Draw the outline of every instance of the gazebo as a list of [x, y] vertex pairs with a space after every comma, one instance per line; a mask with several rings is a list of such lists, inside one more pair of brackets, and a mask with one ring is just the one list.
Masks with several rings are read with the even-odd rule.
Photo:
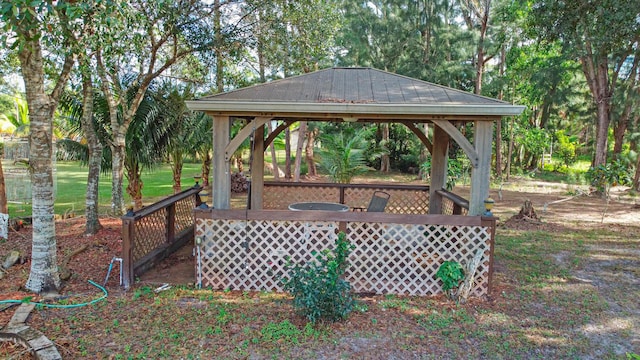
[[[279, 277], [286, 276], [285, 260], [308, 261], [312, 259], [311, 253], [331, 246], [337, 232], [344, 231], [355, 246], [347, 276], [357, 291], [383, 293], [416, 294], [435, 294], [442, 290], [433, 275], [442, 261], [453, 259], [467, 264], [474, 256], [482, 257], [472, 294], [483, 295], [490, 289], [495, 218], [483, 216], [489, 192], [493, 123], [501, 117], [519, 115], [525, 107], [370, 68], [331, 68], [210, 96], [187, 102], [189, 108], [207, 113], [213, 117], [213, 140], [214, 148], [212, 209], [195, 211], [195, 240], [198, 256], [196, 271], [199, 285], [248, 290], [280, 290]], [[315, 211], [288, 211], [273, 202], [284, 199], [308, 200], [298, 187], [265, 185], [263, 172], [265, 148], [282, 130], [300, 120], [332, 122], [387, 122], [404, 124], [418, 137], [431, 154], [431, 181], [427, 189], [392, 189], [392, 199], [404, 199], [386, 213], [338, 213]], [[250, 210], [232, 210], [230, 205], [231, 193], [230, 157], [242, 142], [251, 136], [253, 140], [252, 150]], [[470, 194], [466, 202], [442, 189], [446, 181], [447, 151], [451, 140], [457, 143], [469, 159], [472, 168]], [[349, 205], [349, 199], [367, 197], [375, 187], [342, 186], [337, 188], [327, 185], [312, 191], [315, 200], [333, 201]], [[233, 138], [229, 138], [232, 118], [245, 118], [249, 123]], [[460, 124], [473, 123], [473, 142], [469, 141], [458, 129]], [[467, 211], [445, 211], [444, 201], [453, 201]], [[264, 128], [266, 123], [278, 120], [280, 125], [266, 138]], [[426, 123], [433, 124], [433, 135], [430, 139], [418, 125]]]

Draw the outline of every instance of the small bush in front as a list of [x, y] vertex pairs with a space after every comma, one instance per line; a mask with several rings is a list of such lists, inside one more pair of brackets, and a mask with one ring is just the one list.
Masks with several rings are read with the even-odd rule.
[[459, 262], [455, 261], [444, 261], [438, 269], [436, 273], [436, 277], [442, 281], [442, 288], [445, 293], [448, 296], [453, 299], [455, 295], [456, 290], [464, 278], [464, 270], [462, 266]]
[[342, 231], [336, 240], [334, 250], [328, 249], [320, 253], [314, 254], [315, 260], [302, 265], [298, 264], [294, 265], [290, 272], [290, 278], [284, 281], [284, 288], [294, 297], [293, 302], [294, 308], [311, 322], [314, 323], [321, 319], [327, 319], [333, 321], [345, 318], [354, 308], [354, 300], [352, 296], [350, 284], [342, 278], [348, 264], [348, 257], [353, 247], [346, 239], [346, 235]]

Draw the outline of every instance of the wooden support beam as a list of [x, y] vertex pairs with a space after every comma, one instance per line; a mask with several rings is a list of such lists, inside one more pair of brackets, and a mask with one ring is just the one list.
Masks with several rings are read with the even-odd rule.
[[409, 128], [421, 141], [425, 146], [431, 155], [432, 153], [433, 155], [433, 146], [432, 144], [427, 137], [425, 133], [418, 128], [415, 124], [411, 123], [402, 122], [402, 124], [403, 124]]
[[213, 120], [213, 183], [212, 187], [213, 193], [213, 207], [217, 209], [230, 209], [231, 183], [230, 164], [225, 155], [225, 150], [229, 144], [230, 130], [230, 120], [229, 116], [215, 116]]
[[265, 125], [263, 124], [255, 129], [253, 139], [251, 170], [251, 186], [250, 190], [251, 208], [253, 210], [263, 210], [263, 204], [264, 174], [264, 153], [265, 149], [264, 134]]
[[270, 133], [265, 141], [265, 149], [270, 145], [279, 134], [294, 123], [297, 121], [291, 120], [285, 120], [284, 122], [279, 125]]
[[471, 183], [469, 203], [469, 215], [474, 216], [481, 215], [485, 212], [484, 201], [489, 195], [489, 190], [492, 150], [493, 122], [475, 122], [474, 129], [474, 141], [475, 149], [479, 157], [478, 167], [472, 168], [471, 174]]
[[448, 150], [450, 138], [447, 132], [446, 132], [440, 127], [434, 127], [433, 138], [434, 143], [433, 144], [431, 162], [431, 178], [429, 204], [429, 214], [442, 214], [442, 196], [437, 193], [436, 191], [443, 189], [446, 183], [447, 171]]
[[[432, 120], [432, 122], [446, 132], [463, 150], [470, 160], [471, 164], [473, 168], [478, 168], [479, 157], [477, 152], [474, 147], [456, 127], [447, 120]], [[481, 123], [480, 121], [476, 121], [475, 124]], [[487, 123], [492, 124], [492, 121]]]
[[226, 162], [230, 160], [233, 154], [244, 141], [248, 137], [253, 133], [255, 129], [265, 124], [273, 118], [270, 117], [255, 117], [252, 121], [239, 131], [237, 135], [231, 140], [225, 148], [224, 154]]

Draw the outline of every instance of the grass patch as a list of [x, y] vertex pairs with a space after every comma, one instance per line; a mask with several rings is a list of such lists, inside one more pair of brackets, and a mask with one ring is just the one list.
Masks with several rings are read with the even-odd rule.
[[[56, 166], [55, 183], [56, 189], [54, 205], [54, 212], [60, 215], [71, 212], [77, 215], [84, 213], [88, 168], [83, 166], [78, 162], [69, 162], [57, 161]], [[143, 200], [145, 204], [150, 204], [173, 193], [173, 177], [171, 168], [168, 164], [164, 164], [153, 171], [143, 173], [142, 179], [144, 183], [143, 192]], [[111, 174], [101, 174], [99, 189], [99, 210], [101, 214], [106, 214], [110, 211], [111, 193]], [[200, 173], [201, 164], [188, 163], [184, 165], [181, 181], [184, 189], [194, 185], [193, 175]], [[9, 203], [9, 217], [25, 217], [31, 215], [30, 197], [26, 203]], [[10, 187], [19, 186], [24, 189], [25, 184], [7, 182], [7, 192], [15, 191]], [[128, 182], [125, 177], [123, 189], [127, 188]], [[125, 192], [125, 201], [130, 202], [131, 200]], [[7, 165], [10, 169], [13, 165]]]

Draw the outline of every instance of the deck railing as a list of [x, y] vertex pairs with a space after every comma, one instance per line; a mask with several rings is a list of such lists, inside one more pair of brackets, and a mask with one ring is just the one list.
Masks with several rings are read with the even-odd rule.
[[456, 194], [443, 189], [441, 190], [437, 190], [436, 192], [442, 199], [442, 215], [468, 215], [469, 204], [468, 200], [463, 198]]
[[127, 288], [133, 283], [134, 277], [140, 275], [170, 254], [174, 252], [193, 238], [194, 225], [193, 210], [199, 203], [199, 193], [202, 187], [196, 186], [176, 194], [135, 212], [131, 211], [122, 217], [123, 252], [122, 256], [123, 266], [123, 285]]
[[391, 195], [390, 199], [384, 212], [399, 214], [427, 214], [429, 209], [429, 185], [362, 184], [311, 183], [271, 182], [265, 182], [263, 194], [263, 208], [271, 210], [286, 210], [291, 203], [300, 202], [328, 201], [344, 204], [350, 207], [362, 207], [366, 208], [372, 196], [375, 191], [385, 191]]

